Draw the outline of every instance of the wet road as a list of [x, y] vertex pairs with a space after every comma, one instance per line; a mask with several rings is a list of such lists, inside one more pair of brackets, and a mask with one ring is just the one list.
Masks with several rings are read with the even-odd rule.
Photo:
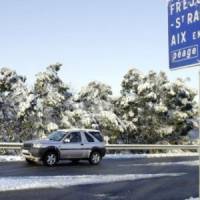
[[[70, 162], [63, 162], [52, 168], [46, 167], [39, 165], [29, 165], [24, 162], [6, 162], [0, 163], [0, 200], [21, 200], [25, 199], [34, 200], [57, 200], [61, 199], [74, 200], [78, 199], [83, 200], [105, 199], [114, 200], [148, 200], [183, 200], [192, 197], [198, 197], [198, 166], [193, 161], [198, 159], [194, 157], [171, 157], [169, 158], [158, 158], [112, 159], [104, 159], [100, 165], [94, 166], [89, 165], [88, 162], [84, 161], [77, 164], [73, 164]], [[40, 180], [45, 180], [45, 177], [49, 177], [56, 181], [58, 176], [67, 178], [65, 180], [72, 178], [74, 178], [81, 182], [78, 178], [83, 175], [89, 179], [89, 182], [78, 184], [75, 180], [75, 184], [70, 186], [63, 185], [59, 187], [49, 186], [48, 185], [43, 188], [37, 187], [11, 191], [2, 191], [6, 183], [7, 178], [15, 179], [15, 183], [20, 179], [25, 179], [37, 176]], [[163, 177], [141, 178], [137, 180], [125, 178], [123, 176], [141, 175], [145, 175], [148, 174], [154, 175], [159, 174], [165, 174]], [[90, 182], [90, 177], [93, 177], [97, 175], [97, 179], [102, 179], [102, 182], [98, 183]], [[177, 176], [170, 176], [170, 174], [180, 174]], [[117, 181], [112, 180], [112, 177], [117, 178]]]

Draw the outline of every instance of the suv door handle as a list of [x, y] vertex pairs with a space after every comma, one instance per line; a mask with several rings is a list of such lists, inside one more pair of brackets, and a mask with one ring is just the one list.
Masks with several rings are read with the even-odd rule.
[[82, 146], [85, 144], [81, 143], [81, 147]]

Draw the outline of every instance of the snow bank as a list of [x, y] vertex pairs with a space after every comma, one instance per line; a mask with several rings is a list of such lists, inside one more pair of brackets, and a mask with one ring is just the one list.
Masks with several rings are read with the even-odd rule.
[[105, 158], [108, 159], [123, 159], [140, 158], [146, 158], [163, 157], [177, 157], [194, 156], [198, 156], [198, 153], [186, 152], [184, 153], [164, 153], [148, 154], [106, 154]]
[[200, 198], [197, 197], [197, 198], [190, 197], [189, 199], [184, 199], [187, 200], [199, 200]]
[[[193, 156], [198, 156], [198, 153], [195, 153], [187, 152], [185, 153], [169, 153], [151, 154], [106, 154], [105, 158], [103, 159], [129, 159], [140, 158], [144, 158], [165, 157], [176, 157]], [[24, 161], [24, 158], [21, 156], [17, 156], [3, 155], [1, 156], [0, 157], [0, 162], [11, 162], [20, 161]]]
[[137, 164], [139, 163], [131, 164], [123, 164], [117, 165], [123, 167], [138, 166], [161, 166], [180, 165], [193, 166], [197, 166], [199, 165], [199, 161], [197, 160], [193, 161], [189, 161], [173, 162], [159, 162], [149, 163]]
[[148, 179], [162, 177], [173, 177], [185, 175], [185, 173], [165, 173], [161, 174], [135, 174], [113, 175], [92, 175], [70, 176], [38, 176], [16, 177], [4, 177], [0, 178], [0, 191], [22, 190], [40, 188], [60, 188], [78, 185], [95, 184], [108, 183], [124, 181], [132, 181], [142, 179]]
[[24, 161], [24, 158], [21, 156], [15, 156], [7, 155], [4, 155], [0, 156], [0, 162], [11, 162], [14, 161], [12, 162], [17, 161]]

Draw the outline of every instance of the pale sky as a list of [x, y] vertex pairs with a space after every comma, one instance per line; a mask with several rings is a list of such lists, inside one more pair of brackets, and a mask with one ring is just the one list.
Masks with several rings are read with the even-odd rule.
[[167, 15], [167, 5], [166, 0], [148, 0], [144, 1], [128, 0], [41, 0], [0, 0], [0, 23], [1, 27], [0, 36], [0, 67], [9, 67], [17, 71], [18, 74], [25, 75], [28, 79], [29, 84], [33, 83], [35, 79], [35, 74], [44, 70], [46, 66], [58, 62], [62, 63], [63, 67], [60, 74], [64, 82], [69, 83], [74, 90], [78, 90], [92, 80], [97, 80], [108, 84], [113, 88], [114, 94], [118, 94], [120, 90], [120, 84], [123, 77], [131, 67], [135, 67], [144, 72], [151, 70], [159, 71], [161, 70], [166, 72], [171, 80], [173, 80], [178, 77], [184, 78], [189, 77], [191, 80], [189, 84], [194, 88], [198, 89], [198, 67], [177, 70], [175, 71], [170, 71], [168, 65], [168, 38]]

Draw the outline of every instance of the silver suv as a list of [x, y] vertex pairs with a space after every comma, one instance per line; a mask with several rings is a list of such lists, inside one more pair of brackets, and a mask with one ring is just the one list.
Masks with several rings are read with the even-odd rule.
[[59, 160], [66, 160], [64, 159], [70, 160], [74, 162], [78, 162], [80, 160], [88, 160], [92, 165], [96, 165], [100, 163], [102, 158], [105, 154], [106, 150], [104, 141], [100, 131], [96, 130], [81, 129], [74, 129], [72, 130], [58, 130], [53, 132], [49, 135], [47, 139], [41, 140], [34, 140], [25, 142], [23, 145], [22, 153], [28, 163], [42, 161], [44, 165], [50, 166], [54, 166]]

